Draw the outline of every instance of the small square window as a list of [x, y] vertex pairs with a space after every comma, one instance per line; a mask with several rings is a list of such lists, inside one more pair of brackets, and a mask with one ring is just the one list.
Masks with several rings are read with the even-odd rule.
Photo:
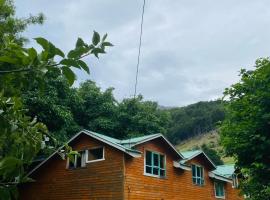
[[87, 162], [95, 162], [93, 161], [103, 160], [104, 158], [104, 147], [98, 147], [100, 148], [89, 149], [88, 151]]
[[161, 154], [155, 152], [147, 151], [146, 150], [145, 157], [145, 173], [151, 175], [153, 175], [159, 177], [164, 177], [166, 176], [165, 161], [165, 156]]
[[86, 161], [86, 152], [84, 151], [79, 151], [78, 154], [74, 155], [73, 154], [71, 159], [70, 157], [68, 160], [68, 168], [71, 169], [85, 167]]

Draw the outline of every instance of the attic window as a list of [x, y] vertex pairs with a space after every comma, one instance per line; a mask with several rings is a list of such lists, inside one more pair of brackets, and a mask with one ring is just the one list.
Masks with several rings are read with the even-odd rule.
[[80, 154], [76, 155], [72, 155], [72, 158], [69, 158], [68, 161], [68, 167], [69, 169], [80, 168], [85, 167], [86, 161], [86, 151], [80, 151], [78, 153]]
[[99, 161], [104, 160], [104, 147], [98, 147], [96, 148], [95, 148], [87, 150], [87, 163]]
[[163, 155], [159, 153], [148, 151], [146, 151], [145, 156], [145, 173], [146, 175], [150, 175], [160, 177], [165, 177], [166, 173], [165, 164], [165, 155]]
[[192, 165], [192, 178], [193, 184], [201, 186], [204, 185], [204, 172], [203, 167], [196, 165]]
[[224, 183], [219, 181], [217, 181], [214, 183], [215, 189], [215, 197], [218, 198], [223, 198], [223, 199], [225, 198], [225, 194]]
[[232, 184], [233, 189], [234, 188], [238, 188], [239, 184], [238, 183], [238, 179], [236, 174], [234, 174], [236, 173], [232, 174], [232, 181], [233, 179]]

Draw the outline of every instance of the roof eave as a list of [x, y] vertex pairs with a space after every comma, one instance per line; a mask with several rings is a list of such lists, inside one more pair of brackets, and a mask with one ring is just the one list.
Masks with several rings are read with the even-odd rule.
[[[122, 151], [127, 154], [135, 158], [141, 157], [141, 152], [134, 150], [130, 150], [123, 147], [117, 144], [115, 144], [111, 142], [97, 136], [92, 133], [91, 132], [91, 131], [86, 130], [82, 130], [73, 136], [67, 143], [68, 144], [78, 137], [80, 135], [83, 133], [87, 135], [103, 142], [109, 145], [114, 147], [119, 150]], [[59, 148], [52, 154], [46, 159], [38, 165], [32, 170], [27, 174], [27, 176], [31, 175], [34, 172], [40, 167], [44, 164], [55, 155], [63, 148], [64, 148], [64, 145]]]
[[173, 161], [173, 165], [175, 168], [179, 168], [184, 170], [191, 171], [191, 167], [180, 163], [179, 161]]
[[231, 179], [221, 175], [216, 174], [212, 172], [209, 172], [208, 174], [210, 178], [216, 179], [222, 181], [229, 182], [227, 183], [232, 183], [232, 180]]
[[199, 152], [188, 158], [185, 158], [187, 159], [183, 162], [185, 163], [200, 155], [201, 154], [203, 154], [214, 168], [214, 169], [218, 168], [216, 166], [208, 156], [202, 151]]

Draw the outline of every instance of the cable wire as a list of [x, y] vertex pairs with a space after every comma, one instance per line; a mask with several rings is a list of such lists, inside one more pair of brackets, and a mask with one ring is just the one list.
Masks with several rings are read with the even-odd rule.
[[137, 60], [136, 73], [135, 83], [134, 94], [134, 98], [136, 97], [137, 91], [138, 80], [139, 68], [140, 61], [141, 47], [142, 40], [143, 28], [144, 16], [145, 8], [145, 4], [146, 0], [143, 0], [143, 6], [141, 18], [140, 31], [139, 45], [138, 54]]

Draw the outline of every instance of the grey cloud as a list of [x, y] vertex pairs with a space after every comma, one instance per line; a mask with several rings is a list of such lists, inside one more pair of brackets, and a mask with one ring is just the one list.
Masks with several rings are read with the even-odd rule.
[[[238, 80], [238, 72], [242, 66], [251, 68], [257, 58], [270, 55], [269, 43], [270, 25], [270, 14], [269, 9], [270, 1], [266, 0], [257, 1], [249, 0], [226, 0], [221, 1], [211, 0], [200, 1], [200, 0], [179, 1], [167, 0], [146, 0], [145, 18], [138, 91], [148, 99], [158, 101], [161, 105], [174, 106], [185, 105], [202, 100], [209, 100], [221, 97], [224, 89]], [[29, 37], [43, 36], [49, 39], [63, 49], [67, 50], [73, 47], [75, 39], [79, 36], [89, 41], [94, 29], [103, 33], [108, 32], [110, 41], [116, 45], [98, 60], [94, 58], [87, 58], [86, 61], [91, 69], [91, 77], [82, 72], [77, 72], [78, 82], [92, 78], [104, 89], [111, 86], [115, 87], [115, 94], [118, 99], [131, 96], [134, 89], [136, 59], [138, 50], [139, 28], [142, 0], [76, 0], [46, 1], [46, 6], [42, 0], [26, 0], [22, 1], [16, 0], [19, 17], [34, 13], [42, 12], [47, 16], [47, 20], [42, 27], [32, 27], [24, 34]]]

